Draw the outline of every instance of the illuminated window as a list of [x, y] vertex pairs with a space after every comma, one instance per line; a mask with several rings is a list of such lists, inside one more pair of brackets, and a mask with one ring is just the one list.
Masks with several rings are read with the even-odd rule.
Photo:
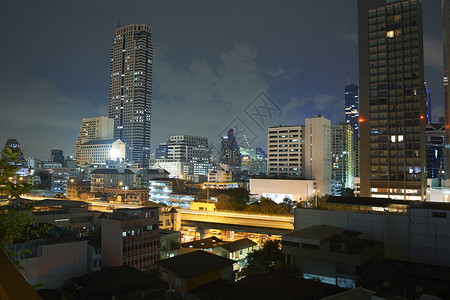
[[387, 38], [394, 38], [394, 30], [390, 30], [392, 31], [387, 31], [387, 35], [386, 33]]

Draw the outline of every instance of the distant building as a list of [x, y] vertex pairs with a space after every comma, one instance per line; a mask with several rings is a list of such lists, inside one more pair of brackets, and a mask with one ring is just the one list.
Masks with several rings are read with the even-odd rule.
[[208, 175], [208, 182], [217, 182], [215, 183], [221, 182], [225, 183], [227, 182], [231, 182], [232, 180], [232, 173], [229, 171], [227, 171], [219, 167], [217, 170], [209, 170]]
[[150, 180], [154, 179], [155, 178], [169, 178], [170, 173], [163, 169], [152, 169], [144, 168], [139, 170], [135, 173], [134, 186], [137, 188], [144, 188], [148, 189], [150, 186]]
[[147, 168], [150, 157], [151, 123], [152, 89], [153, 46], [151, 37], [152, 33], [152, 28], [145, 24], [132, 24], [127, 26], [117, 28], [114, 33], [113, 38], [113, 44], [111, 50], [110, 73], [109, 112], [109, 117], [114, 119], [114, 139], [119, 139], [126, 144], [126, 160], [139, 164]]
[[267, 158], [263, 158], [247, 159], [243, 156], [241, 169], [246, 170], [247, 170], [248, 174], [251, 175], [263, 175], [267, 174]]
[[166, 159], [150, 159], [150, 165], [154, 168], [160, 168], [165, 169], [169, 172], [171, 177], [182, 178], [187, 175], [200, 175], [207, 176], [208, 171], [211, 167], [211, 152], [208, 143], [208, 139], [204, 137], [191, 136], [185, 135], [175, 135], [169, 137], [167, 144], [167, 154]]
[[359, 86], [353, 83], [345, 86], [345, 120], [349, 123], [353, 130], [354, 134], [354, 142], [359, 138], [359, 100], [358, 96], [359, 92]]
[[51, 150], [50, 161], [55, 162], [59, 162], [64, 163], [64, 157], [63, 150], [54, 148], [56, 149], [54, 149]]
[[134, 178], [134, 172], [129, 169], [96, 169], [91, 172], [91, 193], [103, 193], [105, 187], [115, 187], [122, 186], [125, 188], [133, 186]]
[[98, 117], [92, 118], [83, 119], [82, 123], [76, 144], [76, 158], [77, 164], [80, 164], [81, 145], [90, 141], [106, 140], [110, 140], [114, 138], [113, 130], [114, 124], [114, 120], [110, 118], [104, 117]]
[[331, 121], [321, 115], [317, 115], [312, 118], [305, 118], [304, 142], [304, 154], [303, 158], [305, 174], [304, 172], [305, 179], [311, 180], [315, 180], [317, 189], [318, 196], [327, 194], [331, 194], [331, 178], [332, 174], [331, 167], [332, 169], [331, 156]]
[[304, 175], [303, 170], [302, 158], [304, 154], [303, 151], [303, 136], [304, 126], [296, 125], [298, 126], [285, 126], [271, 127], [267, 129], [268, 149], [268, 160], [267, 173], [269, 176], [288, 177], [301, 177]]
[[445, 179], [445, 160], [446, 158], [444, 153], [445, 141], [445, 123], [428, 123], [425, 128], [426, 142], [426, 170], [427, 178], [434, 178]]
[[156, 150], [155, 159], [167, 159], [167, 152], [168, 146], [167, 148], [167, 143], [160, 143], [157, 149]]
[[353, 188], [354, 168], [354, 163], [353, 132], [354, 132], [349, 123], [345, 122], [341, 122], [338, 124], [332, 126], [331, 140], [332, 162], [332, 175], [331, 179], [332, 183], [332, 195], [340, 195], [342, 189], [349, 188]]
[[51, 190], [56, 193], [61, 193], [65, 195], [66, 193], [67, 183], [72, 179], [76, 180], [78, 177], [78, 169], [76, 168], [54, 168], [52, 173], [51, 180]]
[[241, 165], [241, 160], [240, 153], [236, 138], [234, 135], [234, 129], [232, 128], [227, 131], [227, 136], [222, 137], [221, 146], [221, 152], [220, 163], [225, 164], [227, 164], [234, 167], [240, 167]]
[[141, 271], [146, 271], [152, 268], [160, 258], [160, 240], [158, 227], [159, 219], [157, 207], [147, 207], [138, 209], [122, 209], [114, 210], [112, 214], [107, 218], [102, 219], [101, 225], [102, 227], [101, 233], [102, 249], [102, 266], [118, 266], [127, 265], [135, 268]]
[[70, 180], [67, 182], [66, 193], [66, 198], [70, 200], [81, 200], [81, 195], [86, 193], [90, 193], [91, 187], [90, 181], [80, 181], [73, 179], [74, 180]]
[[181, 227], [181, 213], [178, 211], [173, 207], [159, 207], [159, 229], [165, 229], [175, 231], [180, 231]]
[[[25, 161], [23, 153], [21, 147], [19, 143], [16, 139], [8, 139], [6, 143], [4, 148], [20, 149], [18, 150], [20, 150], [18, 158], [18, 161], [13, 162], [9, 162], [10, 164], [20, 166], [18, 167], [25, 166]], [[2, 152], [2, 158], [6, 158], [5, 157]]]
[[112, 139], [110, 140], [92, 140], [85, 143], [79, 145], [79, 150], [77, 158], [77, 162], [79, 165], [90, 164], [106, 164], [107, 161], [125, 161], [125, 144], [119, 139]]

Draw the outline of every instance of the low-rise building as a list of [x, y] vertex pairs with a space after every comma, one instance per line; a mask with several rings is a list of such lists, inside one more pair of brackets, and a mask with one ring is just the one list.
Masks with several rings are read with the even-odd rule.
[[83, 193], [89, 193], [91, 189], [91, 182], [89, 181], [81, 181], [70, 179], [67, 183], [66, 193], [66, 197], [67, 199], [76, 200], [80, 200]]
[[159, 207], [159, 227], [160, 229], [164, 229], [176, 231], [180, 231], [181, 225], [181, 213], [177, 211], [174, 207]]
[[246, 263], [247, 255], [252, 252], [259, 249], [258, 244], [247, 238], [229, 242], [225, 242], [221, 245], [215, 248], [214, 251], [219, 252], [221, 256], [234, 260], [239, 263], [234, 265], [235, 270], [239, 270], [244, 267]]
[[157, 178], [169, 178], [170, 173], [163, 169], [155, 169], [143, 168], [145, 169], [138, 170], [135, 174], [134, 182], [134, 186], [139, 189], [149, 189], [150, 185], [150, 180]]
[[87, 257], [88, 261], [87, 262], [88, 272], [94, 272], [100, 270], [102, 266], [102, 261], [101, 240], [101, 236], [93, 236], [89, 238], [87, 246]]
[[158, 262], [159, 270], [159, 278], [169, 284], [171, 288], [183, 293], [184, 292], [188, 292], [207, 284], [221, 280], [234, 281], [234, 277], [233, 266], [235, 262], [233, 260], [203, 251], [199, 250], [173, 257], [168, 259], [162, 260]]
[[75, 179], [74, 180], [78, 178], [78, 169], [76, 168], [54, 168], [53, 171], [51, 179], [51, 190], [56, 193], [59, 193], [66, 194], [66, 190], [67, 184], [71, 179]]
[[102, 234], [102, 265], [107, 266], [117, 266], [128, 265], [142, 271], [145, 271], [153, 267], [160, 258], [160, 240], [158, 227], [159, 221], [159, 207], [145, 207], [137, 209], [118, 209], [101, 221], [102, 227], [101, 236]]
[[116, 160], [123, 161], [125, 158], [125, 144], [119, 139], [112, 139], [108, 140], [92, 140], [85, 143], [79, 145], [79, 152], [77, 152], [77, 161], [79, 165], [92, 164], [105, 164], [109, 160]]
[[121, 168], [119, 169], [115, 169], [109, 168], [111, 169], [96, 169], [91, 172], [91, 193], [104, 193], [104, 187], [117, 187], [121, 186], [125, 188], [133, 186], [134, 176], [134, 172], [129, 169], [125, 169]]
[[356, 288], [356, 282], [369, 270], [371, 266], [383, 260], [383, 243], [370, 240], [364, 240], [360, 238], [360, 233], [347, 231], [341, 228], [325, 225], [319, 225], [310, 227], [289, 233], [282, 236], [282, 252], [285, 256], [285, 263], [289, 266], [295, 266], [303, 272], [305, 278], [318, 278], [323, 282], [335, 284], [341, 287], [352, 288]]
[[194, 210], [213, 211], [217, 211], [216, 203], [215, 201], [207, 200], [198, 200], [190, 202], [190, 209]]
[[181, 233], [180, 231], [176, 231], [165, 229], [161, 229], [159, 230], [160, 236], [161, 254], [160, 258], [161, 260], [173, 257], [181, 254]]

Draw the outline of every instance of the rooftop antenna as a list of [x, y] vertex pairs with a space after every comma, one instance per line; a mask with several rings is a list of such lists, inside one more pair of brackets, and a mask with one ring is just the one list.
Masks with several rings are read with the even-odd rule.
[[119, 18], [117, 24], [117, 29], [119, 29], [121, 27], [120, 20]]

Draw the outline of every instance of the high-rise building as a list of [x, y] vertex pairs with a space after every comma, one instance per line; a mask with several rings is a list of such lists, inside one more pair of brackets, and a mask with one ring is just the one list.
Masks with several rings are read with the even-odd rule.
[[354, 161], [353, 135], [354, 131], [350, 123], [345, 122], [341, 122], [338, 124], [332, 126], [331, 140], [332, 162], [332, 195], [341, 195], [341, 190], [345, 188], [353, 188], [354, 168]]
[[304, 127], [305, 126], [297, 125], [295, 126], [285, 126], [271, 127], [267, 129], [268, 147], [268, 152], [267, 175], [271, 176], [286, 177], [303, 177], [303, 171], [302, 158], [303, 150], [303, 142], [302, 144]]
[[358, 0], [359, 72], [360, 135], [361, 139], [360, 156], [361, 196], [387, 197], [405, 200], [425, 200], [426, 190], [425, 159], [425, 106], [422, 17], [422, 9], [420, 0]]
[[170, 177], [184, 178], [185, 175], [202, 175], [207, 176], [209, 167], [211, 169], [211, 152], [208, 144], [208, 140], [206, 137], [202, 137], [183, 135], [175, 135], [169, 137], [167, 144], [166, 157], [163, 159], [151, 159], [150, 163], [153, 167], [165, 169], [170, 172]]
[[355, 140], [359, 138], [359, 100], [358, 98], [359, 86], [353, 83], [345, 86], [345, 120], [350, 124], [354, 131], [354, 138]]
[[155, 159], [166, 159], [167, 157], [167, 143], [160, 143], [156, 151]]
[[221, 148], [221, 156], [220, 163], [224, 164], [228, 164], [228, 165], [237, 167], [241, 166], [241, 160], [240, 153], [236, 138], [234, 135], [234, 129], [232, 128], [228, 130], [227, 136], [222, 137]]
[[77, 164], [80, 164], [79, 158], [81, 154], [81, 145], [87, 142], [91, 141], [104, 140], [108, 140], [113, 139], [114, 135], [113, 126], [114, 128], [114, 120], [110, 118], [105, 117], [101, 117], [89, 118], [83, 118], [82, 123], [76, 144], [76, 158]]
[[430, 90], [427, 86], [426, 82], [424, 83], [425, 95], [425, 102], [426, 112], [425, 117], [427, 125], [428, 124], [430, 124], [432, 120], [431, 115], [431, 94]]
[[50, 161], [55, 162], [59, 162], [63, 163], [65, 159], [64, 158], [63, 150], [55, 148], [51, 150]]
[[126, 159], [147, 167], [150, 156], [151, 118], [152, 85], [153, 45], [151, 41], [152, 28], [144, 24], [133, 24], [123, 27], [117, 28], [113, 37], [114, 41], [111, 50], [110, 86], [109, 105], [109, 117], [114, 119], [114, 138], [122, 140], [126, 145]]
[[304, 153], [303, 158], [305, 179], [315, 179], [316, 183], [317, 195], [331, 194], [331, 169], [332, 165], [331, 154], [331, 121], [321, 115], [317, 115], [312, 118], [305, 118], [304, 135]]
[[[442, 0], [443, 26], [443, 33], [444, 55], [444, 76], [443, 80], [444, 86], [445, 117], [445, 151], [444, 156], [446, 157], [445, 174], [446, 178], [450, 178], [447, 174], [449, 174], [450, 170], [450, 94], [448, 90], [448, 73], [450, 69], [450, 0]], [[450, 182], [447, 182], [446, 186], [449, 187], [450, 186]]]
[[427, 178], [437, 178], [442, 179], [446, 177], [444, 175], [445, 163], [444, 149], [445, 135], [444, 123], [431, 123], [426, 125], [426, 170]]

